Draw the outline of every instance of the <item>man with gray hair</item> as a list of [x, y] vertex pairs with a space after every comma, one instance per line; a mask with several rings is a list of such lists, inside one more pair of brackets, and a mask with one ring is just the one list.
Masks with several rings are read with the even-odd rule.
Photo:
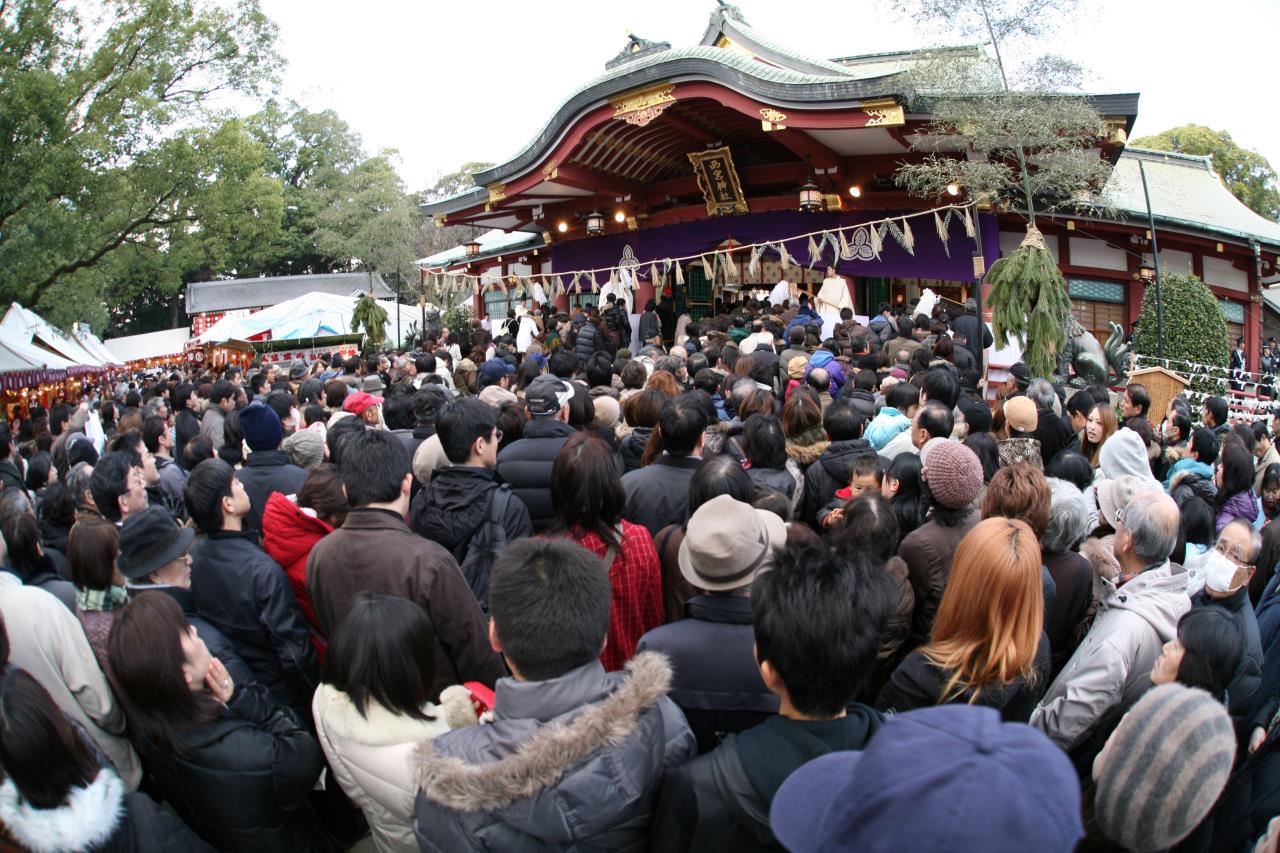
[[1159, 491], [1142, 491], [1117, 513], [1113, 549], [1121, 570], [1119, 577], [1104, 580], [1104, 590], [1093, 626], [1033, 712], [1029, 721], [1065, 750], [1086, 754], [1100, 750], [1105, 730], [1104, 720], [1116, 719], [1150, 687], [1150, 673], [1164, 643], [1174, 638], [1179, 618], [1190, 609], [1184, 569], [1168, 559], [1176, 544], [1180, 525], [1179, 509], [1173, 499]]
[[1093, 602], [1093, 569], [1090, 561], [1077, 550], [1091, 528], [1084, 494], [1072, 483], [1056, 478], [1048, 478], [1051, 500], [1049, 520], [1040, 538], [1042, 560], [1055, 584], [1056, 594], [1053, 606], [1048, 609], [1044, 628], [1050, 642], [1053, 674], [1059, 672], [1071, 657], [1080, 638], [1080, 628]]
[[1048, 468], [1050, 462], [1060, 450], [1071, 445], [1073, 436], [1055, 409], [1058, 402], [1056, 391], [1050, 382], [1039, 377], [1030, 383], [1025, 395], [1035, 403], [1038, 415], [1037, 426], [1033, 434], [1040, 443], [1040, 450], [1044, 467]]
[[1253, 705], [1253, 697], [1261, 681], [1263, 655], [1258, 622], [1248, 594], [1248, 588], [1261, 547], [1261, 536], [1247, 521], [1236, 519], [1226, 525], [1219, 534], [1214, 550], [1206, 555], [1202, 564], [1204, 587], [1191, 595], [1193, 608], [1215, 607], [1227, 614], [1238, 627], [1244, 642], [1244, 655], [1227, 689], [1227, 709], [1234, 715], [1247, 715]]

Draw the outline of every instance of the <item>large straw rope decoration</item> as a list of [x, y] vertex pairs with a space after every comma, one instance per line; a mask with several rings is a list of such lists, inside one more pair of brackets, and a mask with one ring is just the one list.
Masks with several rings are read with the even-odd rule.
[[[805, 246], [810, 268], [823, 262], [828, 246], [834, 256], [849, 261], [872, 261], [880, 258], [886, 235], [913, 256], [916, 239], [909, 220], [919, 217], [931, 217], [945, 253], [949, 257], [950, 224], [954, 218], [961, 220], [970, 239], [975, 237], [973, 218], [974, 201], [835, 228], [823, 229], [778, 240], [741, 245], [722, 252], [700, 253], [649, 261], [651, 279], [661, 262], [663, 279], [674, 265], [676, 285], [684, 284], [682, 264], [691, 261], [704, 261], [709, 276], [738, 277], [731, 253], [741, 251], [750, 252], [748, 270], [755, 276], [764, 251], [777, 253], [781, 269], [802, 265], [788, 249], [788, 244]], [[599, 284], [596, 274], [616, 275], [617, 266], [524, 276], [500, 276], [486, 280], [479, 274], [450, 272], [445, 268], [426, 268], [428, 292], [438, 301], [472, 290], [477, 284], [482, 291], [502, 290], [505, 294], [514, 283], [528, 293], [532, 282], [539, 278], [551, 283], [547, 293], [598, 292]]]

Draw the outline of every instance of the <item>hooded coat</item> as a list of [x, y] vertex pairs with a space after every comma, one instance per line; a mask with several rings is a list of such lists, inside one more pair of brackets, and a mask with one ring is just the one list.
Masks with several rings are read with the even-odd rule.
[[1158, 483], [1153, 476], [1146, 446], [1141, 437], [1135, 432], [1126, 428], [1121, 428], [1104, 442], [1099, 452], [1100, 469], [1104, 478], [1113, 480], [1128, 475], [1135, 476], [1147, 481]]
[[112, 770], [103, 768], [87, 786], [74, 788], [63, 805], [52, 809], [35, 808], [23, 800], [12, 780], [6, 780], [0, 787], [0, 820], [11, 835], [24, 849], [42, 853], [69, 851], [99, 853], [140, 853], [157, 850], [178, 850], [202, 853], [214, 850], [178, 818], [142, 793], [126, 793], [123, 782]]
[[1243, 520], [1252, 526], [1257, 518], [1259, 512], [1258, 501], [1254, 494], [1251, 490], [1246, 490], [1230, 496], [1218, 510], [1215, 523], [1215, 533], [1219, 533], [1230, 523], [1235, 520]]
[[833, 499], [837, 490], [847, 487], [851, 481], [853, 465], [858, 458], [877, 455], [875, 450], [864, 438], [832, 442], [804, 472], [804, 486], [799, 519], [812, 525], [816, 523], [817, 513]]
[[652, 812], [663, 775], [695, 755], [695, 740], [678, 708], [666, 697], [672, 673], [663, 655], [643, 652], [629, 663], [626, 673], [607, 674], [596, 660], [556, 678], [535, 683], [501, 678], [496, 687], [493, 723], [452, 731], [420, 745], [414, 757], [414, 777], [420, 789], [415, 806], [415, 834], [423, 853], [472, 849], [503, 850], [545, 850], [554, 849], [639, 851], [647, 849]]
[[1078, 744], [1108, 712], [1130, 706], [1150, 687], [1150, 672], [1165, 643], [1176, 635], [1177, 622], [1192, 606], [1186, 591], [1186, 574], [1181, 566], [1167, 562], [1143, 572], [1118, 589], [1110, 579], [1103, 580], [1106, 593], [1101, 599], [1094, 624], [1032, 714], [1030, 722], [1065, 750]]
[[629, 472], [640, 468], [645, 447], [653, 431], [653, 427], [636, 427], [619, 442], [616, 454], [620, 475], [624, 475]]
[[836, 397], [847, 381], [843, 365], [836, 360], [836, 356], [827, 350], [819, 348], [810, 358], [804, 374], [806, 378], [812, 369], [820, 367], [827, 370], [830, 378], [830, 393]]
[[[430, 483], [420, 491], [413, 501], [410, 512], [409, 525], [414, 532], [441, 545], [450, 551], [460, 566], [464, 563], [468, 547], [480, 526], [489, 520], [491, 503], [496, 492], [511, 489], [498, 481], [495, 472], [491, 469], [460, 465], [452, 465], [438, 471]], [[502, 522], [508, 541], [529, 536], [532, 532], [529, 510], [521, 500], [508, 500]]]
[[263, 550], [283, 568], [295, 598], [312, 629], [312, 641], [322, 662], [326, 645], [306, 586], [306, 566], [313, 546], [334, 530], [329, 524], [305, 511], [284, 494], [277, 492], [269, 496], [263, 515]]

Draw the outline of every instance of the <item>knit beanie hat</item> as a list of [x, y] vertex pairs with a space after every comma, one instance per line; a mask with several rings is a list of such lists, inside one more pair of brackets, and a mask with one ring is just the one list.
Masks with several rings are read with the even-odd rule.
[[789, 378], [798, 380], [804, 378], [805, 370], [808, 363], [805, 358], [798, 356], [789, 360], [787, 364], [787, 370]]
[[283, 428], [279, 417], [273, 409], [261, 402], [254, 402], [240, 411], [240, 422], [246, 443], [251, 451], [268, 450], [275, 450], [280, 447], [283, 436]]
[[325, 445], [324, 435], [316, 429], [304, 429], [294, 433], [284, 440], [282, 448], [288, 456], [291, 463], [305, 469], [309, 469], [323, 461]]
[[1236, 747], [1232, 723], [1225, 707], [1205, 691], [1173, 683], [1153, 687], [1126, 713], [1107, 744], [1096, 781], [1095, 813], [1098, 825], [1109, 839], [1137, 853], [1168, 849], [1187, 837], [1211, 810], [1228, 781]]
[[958, 509], [970, 505], [978, 496], [984, 484], [982, 466], [976, 455], [966, 445], [947, 439], [944, 443], [931, 447], [928, 457], [928, 464], [922, 468], [922, 475], [936, 501], [943, 506]]

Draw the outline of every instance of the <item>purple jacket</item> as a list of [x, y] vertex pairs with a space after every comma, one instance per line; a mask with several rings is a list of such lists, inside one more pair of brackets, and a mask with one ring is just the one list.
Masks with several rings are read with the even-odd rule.
[[842, 365], [838, 362], [833, 354], [824, 349], [819, 349], [811, 357], [804, 374], [806, 378], [811, 370], [816, 367], [821, 367], [827, 370], [830, 377], [830, 393], [833, 398], [839, 395], [841, 388], [846, 384], [846, 377]]
[[1220, 533], [1223, 528], [1233, 520], [1241, 519], [1252, 525], [1257, 518], [1258, 510], [1258, 504], [1251, 490], [1246, 490], [1232, 495], [1220, 509], [1216, 517], [1215, 532]]

